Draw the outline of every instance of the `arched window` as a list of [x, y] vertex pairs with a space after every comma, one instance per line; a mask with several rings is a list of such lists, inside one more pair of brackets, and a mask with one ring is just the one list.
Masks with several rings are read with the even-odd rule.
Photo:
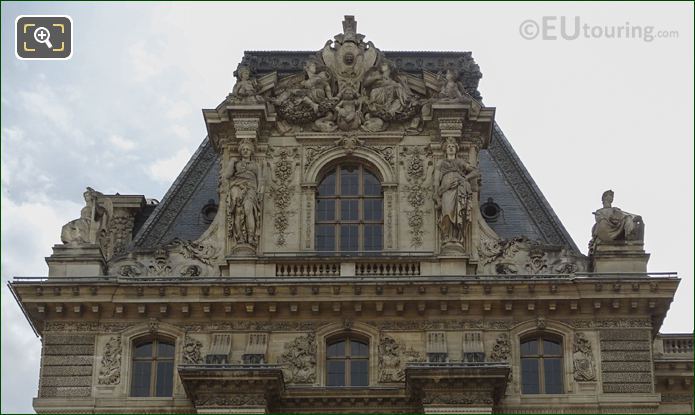
[[563, 357], [562, 346], [562, 341], [559, 337], [544, 335], [534, 335], [523, 338], [520, 345], [521, 363], [521, 370], [522, 394], [559, 394], [563, 393], [563, 378], [562, 361]]
[[367, 341], [362, 339], [348, 336], [341, 336], [327, 341], [326, 354], [327, 386], [368, 386], [369, 382], [369, 346]]
[[316, 216], [315, 245], [317, 251], [335, 251], [340, 252], [363, 251], [381, 251], [383, 243], [383, 198], [380, 180], [369, 169], [361, 164], [348, 163], [332, 166], [327, 172], [319, 184], [316, 198]]
[[149, 338], [134, 342], [133, 358], [132, 365], [131, 396], [136, 397], [171, 397], [173, 393], [173, 377], [175, 349], [175, 343], [159, 338]]

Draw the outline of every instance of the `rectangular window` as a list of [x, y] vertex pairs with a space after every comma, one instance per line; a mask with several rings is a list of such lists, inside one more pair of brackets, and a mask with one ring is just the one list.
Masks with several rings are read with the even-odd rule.
[[317, 221], [335, 221], [335, 199], [317, 199], [316, 203]]
[[157, 364], [156, 391], [156, 396], [161, 397], [171, 397], [173, 388], [173, 361], [158, 361]]
[[328, 377], [327, 382], [327, 386], [345, 386], [345, 363], [344, 359], [339, 361], [327, 361], [327, 373]]
[[335, 251], [335, 225], [316, 225], [316, 251]]
[[539, 384], [538, 359], [532, 358], [527, 359], [523, 358], [521, 360], [521, 367], [522, 373], [521, 377], [522, 381], [522, 393], [527, 394], [536, 394], [540, 393], [539, 388]]
[[359, 199], [342, 199], [341, 202], [341, 206], [340, 219], [343, 221], [357, 221], [359, 217], [358, 209]]
[[364, 225], [364, 251], [382, 251], [383, 234], [383, 229], [381, 225]]
[[150, 396], [149, 388], [150, 386], [152, 361], [150, 359], [145, 361], [133, 361], [133, 369], [131, 387], [131, 396], [136, 397], [145, 397]]
[[340, 173], [340, 185], [341, 195], [346, 196], [354, 196], [358, 195], [359, 191], [359, 171], [357, 167], [342, 167]]
[[358, 231], [358, 225], [340, 225], [340, 251], [357, 251], [359, 238]]
[[561, 362], [561, 358], [545, 358], [543, 362], [545, 383], [545, 393], [550, 394], [559, 394], [563, 393], [563, 384], [561, 377], [562, 373]]
[[350, 374], [351, 386], [368, 386], [368, 360], [351, 360], [351, 369]]
[[369, 221], [379, 221], [383, 220], [383, 199], [364, 199], [364, 220]]

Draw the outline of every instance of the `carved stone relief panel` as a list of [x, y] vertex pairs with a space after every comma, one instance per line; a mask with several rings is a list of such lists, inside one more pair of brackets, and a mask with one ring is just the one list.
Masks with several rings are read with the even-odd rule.
[[283, 372], [286, 382], [292, 384], [313, 384], [316, 380], [316, 368], [317, 364], [316, 360], [317, 350], [316, 335], [312, 332], [296, 338], [285, 345], [285, 350], [280, 357], [278, 361], [283, 367]]
[[388, 335], [382, 334], [379, 339], [378, 352], [378, 378], [379, 382], [389, 383], [394, 382], [401, 382], [405, 380], [405, 365], [410, 362], [422, 362], [426, 361], [425, 355], [420, 351], [413, 350], [412, 348], [407, 348], [405, 344]]
[[288, 245], [287, 235], [298, 235], [297, 230], [293, 231], [290, 228], [290, 217], [296, 214], [296, 209], [291, 209], [297, 193], [296, 178], [295, 173], [299, 157], [297, 148], [278, 147], [273, 149], [269, 152], [273, 155], [270, 165], [272, 183], [270, 189], [269, 196], [273, 201], [273, 210], [272, 219], [267, 217], [267, 220], [272, 220], [274, 244], [278, 247], [284, 247]]
[[149, 253], [143, 251], [129, 255], [108, 263], [108, 274], [127, 277], [163, 276], [171, 277], [175, 276], [186, 277], [209, 276], [219, 275], [220, 271], [218, 266], [222, 260], [222, 249], [211, 244], [207, 244], [194, 241], [184, 241], [178, 239]]
[[102, 354], [102, 358], [100, 362], [100, 367], [98, 377], [98, 385], [115, 385], [120, 383], [121, 375], [121, 355], [122, 353], [121, 336], [112, 336], [105, 345]]
[[573, 350], [573, 357], [574, 379], [578, 381], [596, 381], [596, 372], [592, 348], [591, 341], [587, 338], [585, 334], [581, 332], [577, 332], [574, 337]]
[[427, 146], [404, 146], [401, 150], [400, 161], [402, 193], [408, 208], [404, 212], [410, 236], [410, 246], [414, 248], [421, 248], [425, 242], [426, 222], [426, 216], [432, 214], [431, 205], [431, 177], [433, 170], [432, 161], [432, 153]]
[[577, 255], [563, 248], [546, 245], [520, 237], [503, 240], [494, 238], [482, 231], [479, 239], [478, 252], [480, 259], [478, 266], [478, 274], [510, 274], [533, 275], [558, 274], [571, 274], [587, 270], [587, 258]]

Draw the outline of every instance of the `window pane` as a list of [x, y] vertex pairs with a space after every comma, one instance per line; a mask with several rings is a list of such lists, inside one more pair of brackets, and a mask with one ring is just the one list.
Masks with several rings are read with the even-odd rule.
[[544, 369], [545, 389], [545, 393], [550, 394], [558, 394], [563, 393], [562, 371], [560, 358], [551, 358], [549, 359], [544, 359], [543, 363]]
[[358, 251], [358, 225], [341, 225], [340, 230], [340, 251]]
[[316, 225], [316, 251], [335, 251], [335, 225]]
[[156, 393], [155, 397], [156, 396], [161, 397], [165, 397], [172, 396], [173, 384], [173, 361], [161, 361], [157, 363]]
[[373, 224], [375, 225], [364, 225], [364, 251], [382, 251], [383, 234], [382, 225], [378, 224], [379, 225]]
[[174, 356], [175, 346], [172, 344], [168, 343], [160, 342], [158, 346], [158, 357], [161, 358], [171, 358]]
[[325, 177], [318, 187], [318, 192], [320, 196], [330, 196], [335, 195], [336, 176], [334, 172], [329, 175]]
[[351, 382], [351, 386], [368, 386], [368, 360], [352, 360], [350, 370], [351, 368], [350, 378]]
[[138, 397], [149, 396], [149, 391], [151, 376], [151, 369], [152, 361], [133, 361], [133, 371], [131, 385], [131, 396]]
[[318, 221], [331, 221], [335, 220], [335, 199], [317, 199], [316, 204], [316, 217]]
[[341, 220], [350, 220], [355, 221], [359, 219], [358, 214], [358, 207], [359, 199], [348, 199], [346, 200], [341, 200], [341, 210], [340, 214]]
[[350, 355], [353, 357], [364, 357], [368, 356], [368, 348], [367, 344], [353, 340], [351, 343], [350, 348], [351, 346]]
[[521, 346], [521, 355], [524, 356], [529, 356], [538, 355], [538, 340], [536, 339], [532, 339], [534, 340], [529, 340], [522, 343]]
[[383, 199], [364, 199], [364, 220], [371, 221], [381, 221], [383, 218]]
[[543, 339], [543, 355], [546, 356], [552, 355], [553, 356], [562, 356], [561, 344], [555, 341]]
[[152, 344], [153, 343], [149, 342], [148, 343], [144, 343], [137, 346], [136, 347], [135, 351], [134, 356], [138, 358], [141, 357], [152, 357]]
[[334, 343], [328, 346], [328, 348], [327, 353], [328, 357], [344, 357], [345, 355], [345, 341], [339, 341], [341, 342]]
[[358, 177], [359, 169], [355, 166], [345, 166], [341, 167], [340, 178], [341, 181], [340, 186], [340, 195], [358, 195]]
[[379, 180], [375, 176], [368, 172], [364, 170], [364, 194], [370, 196], [376, 196], [381, 195], [381, 186]]
[[345, 360], [332, 360], [327, 362], [327, 386], [345, 386]]
[[521, 361], [521, 369], [522, 393], [527, 394], [536, 394], [540, 393], [539, 384], [538, 359], [534, 358], [523, 358]]

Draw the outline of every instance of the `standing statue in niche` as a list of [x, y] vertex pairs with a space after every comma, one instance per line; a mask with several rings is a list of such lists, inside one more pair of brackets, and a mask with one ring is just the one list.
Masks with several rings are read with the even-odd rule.
[[239, 145], [240, 159], [231, 160], [224, 170], [223, 177], [227, 185], [227, 220], [229, 237], [238, 245], [256, 248], [260, 235], [261, 197], [261, 166], [252, 158], [255, 149], [253, 143], [247, 139], [243, 139]]
[[594, 212], [596, 222], [592, 229], [592, 238], [589, 244], [589, 251], [594, 252], [596, 246], [604, 242], [625, 241], [643, 241], [644, 229], [644, 225], [641, 216], [632, 214], [624, 211], [616, 207], [612, 207], [612, 203], [614, 198], [614, 191], [608, 190], [602, 194], [602, 199], [603, 207]]
[[434, 197], [435, 207], [438, 213], [438, 223], [443, 248], [450, 246], [464, 246], [466, 226], [471, 220], [473, 192], [471, 184], [471, 180], [479, 176], [476, 168], [462, 159], [457, 157], [459, 147], [454, 138], [446, 140], [445, 147], [446, 158], [438, 163], [434, 180]]

